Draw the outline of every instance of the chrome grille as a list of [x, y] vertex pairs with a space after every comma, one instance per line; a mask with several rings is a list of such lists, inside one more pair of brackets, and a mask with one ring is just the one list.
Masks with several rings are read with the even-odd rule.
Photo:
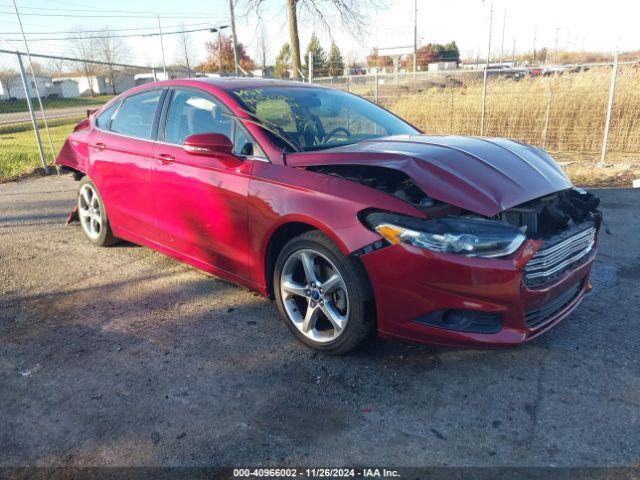
[[526, 285], [531, 285], [543, 283], [550, 278], [578, 262], [592, 251], [595, 241], [595, 237], [596, 231], [595, 227], [591, 226], [589, 228], [582, 230], [567, 238], [558, 242], [555, 242], [538, 250], [524, 268], [524, 277]]

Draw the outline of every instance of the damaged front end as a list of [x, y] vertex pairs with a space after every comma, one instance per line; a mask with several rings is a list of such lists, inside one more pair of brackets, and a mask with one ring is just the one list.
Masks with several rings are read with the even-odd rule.
[[595, 243], [602, 221], [602, 212], [598, 210], [599, 198], [581, 189], [574, 188], [537, 199], [507, 210], [498, 215], [501, 221], [517, 226], [527, 232], [527, 237], [541, 242], [540, 247], [524, 267], [523, 282], [530, 288], [540, 288], [555, 282], [567, 273], [592, 259], [595, 255]]
[[413, 206], [413, 214], [399, 213], [396, 202], [376, 202], [376, 208], [363, 209], [358, 215], [363, 226], [380, 235], [380, 240], [352, 253], [360, 258], [369, 276], [375, 294], [378, 330], [381, 335], [453, 346], [482, 347], [514, 346], [523, 343], [547, 330], [571, 313], [590, 289], [589, 274], [596, 253], [597, 235], [602, 221], [598, 198], [574, 186], [549, 155], [535, 147], [504, 139], [422, 136], [384, 138], [324, 152], [326, 156], [295, 154], [288, 157], [287, 164], [323, 175], [359, 183]]
[[531, 240], [536, 251], [523, 268], [523, 282], [530, 288], [541, 288], [556, 281], [566, 273], [592, 259], [595, 254], [594, 244], [602, 220], [598, 197], [581, 189], [570, 188], [537, 198], [507, 209], [493, 216], [487, 216], [431, 198], [417, 186], [409, 176], [398, 170], [378, 166], [356, 165], [323, 165], [307, 167], [311, 171], [352, 181], [375, 189], [405, 201], [421, 211], [425, 218], [407, 216], [373, 210], [361, 212], [360, 219], [369, 228], [382, 236], [387, 245], [402, 243], [440, 253], [454, 253], [471, 257], [498, 258], [511, 256], [527, 240]]

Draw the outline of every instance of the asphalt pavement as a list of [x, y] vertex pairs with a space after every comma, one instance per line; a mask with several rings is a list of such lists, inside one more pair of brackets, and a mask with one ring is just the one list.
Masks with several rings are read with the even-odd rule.
[[277, 315], [275, 305], [249, 291], [209, 276], [148, 249], [127, 244], [101, 250], [85, 241], [79, 226], [65, 226], [65, 220], [74, 203], [77, 185], [68, 175], [0, 184], [0, 466], [32, 465], [93, 466], [257, 465], [534, 466], [638, 466], [640, 461], [640, 257], [640, 190], [598, 190], [612, 235], [604, 235], [593, 275], [594, 291], [571, 316], [544, 335], [524, 346], [502, 351], [456, 350], [372, 339], [354, 353], [339, 358], [314, 354], [294, 339]]

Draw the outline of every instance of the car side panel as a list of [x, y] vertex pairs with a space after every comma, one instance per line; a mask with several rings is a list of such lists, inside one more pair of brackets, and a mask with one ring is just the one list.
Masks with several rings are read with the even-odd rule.
[[153, 142], [131, 138], [94, 129], [90, 137], [89, 148], [90, 165], [87, 172], [94, 182], [105, 204], [112, 230], [117, 237], [121, 231], [128, 231], [153, 240], [157, 239], [157, 233], [155, 213], [150, 193], [150, 172], [153, 150]]
[[269, 273], [265, 271], [265, 257], [270, 240], [274, 232], [283, 225], [293, 222], [306, 223], [323, 232], [333, 240], [345, 255], [380, 240], [380, 236], [364, 227], [357, 218], [358, 212], [367, 208], [376, 208], [421, 216], [421, 212], [407, 203], [394, 197], [350, 181], [297, 168], [287, 167], [265, 162], [256, 162], [253, 169], [248, 198], [249, 205], [248, 212], [249, 243], [248, 248], [249, 264], [253, 282], [266, 287], [267, 282], [266, 277]]
[[[248, 160], [243, 162], [230, 156], [208, 157], [189, 154], [180, 146], [164, 144], [159, 142], [156, 146], [151, 176], [152, 196], [158, 224], [160, 243], [184, 255], [242, 277], [247, 277], [247, 194], [252, 161]], [[172, 161], [163, 161], [162, 156], [172, 156]]]

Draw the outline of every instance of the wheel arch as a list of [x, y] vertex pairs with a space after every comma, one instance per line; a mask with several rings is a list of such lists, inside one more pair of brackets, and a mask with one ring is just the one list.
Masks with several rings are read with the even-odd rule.
[[333, 241], [344, 255], [348, 255], [350, 253], [347, 247], [341, 239], [330, 229], [326, 226], [312, 219], [295, 217], [289, 218], [274, 229], [268, 237], [264, 251], [264, 272], [267, 297], [274, 299], [273, 282], [273, 274], [276, 261], [281, 250], [289, 240], [306, 232], [316, 230], [323, 233]]

